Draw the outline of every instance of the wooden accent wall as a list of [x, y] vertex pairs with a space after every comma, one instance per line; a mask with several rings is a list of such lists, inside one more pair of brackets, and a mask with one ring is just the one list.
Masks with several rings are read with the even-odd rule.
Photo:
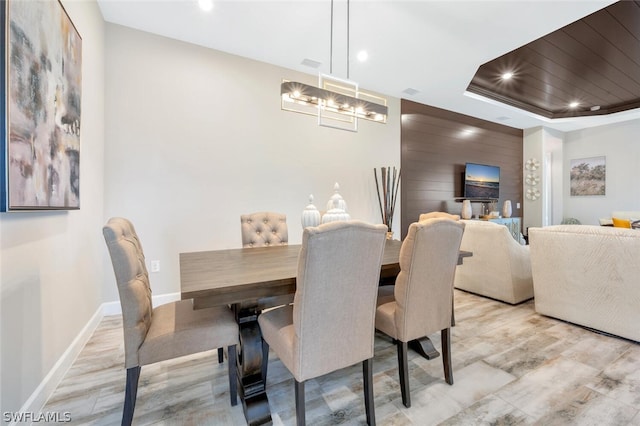
[[[402, 172], [401, 193], [401, 220], [402, 238], [405, 237], [409, 224], [416, 221], [421, 213], [432, 211], [448, 211], [459, 215], [463, 194], [463, 175], [466, 162], [500, 166], [500, 191], [499, 208], [501, 212], [504, 200], [511, 200], [513, 212], [512, 216], [522, 216], [523, 198], [523, 131], [472, 117], [402, 99], [401, 104], [401, 168]], [[519, 210], [515, 207], [518, 203], [522, 206]]]

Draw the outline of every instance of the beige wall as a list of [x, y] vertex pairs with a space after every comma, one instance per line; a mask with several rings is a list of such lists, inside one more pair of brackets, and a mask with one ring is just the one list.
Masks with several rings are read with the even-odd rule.
[[103, 212], [104, 88], [104, 23], [98, 7], [93, 1], [63, 1], [64, 5], [83, 39], [81, 151], [81, 210], [65, 212], [15, 213], [0, 213], [0, 340], [1, 412], [19, 410], [35, 390], [103, 302], [101, 284], [104, 273], [103, 252], [100, 230], [104, 216]]
[[66, 212], [0, 214], [1, 336], [0, 340], [1, 412], [39, 407], [49, 388], [55, 387], [56, 374], [64, 373], [63, 359], [70, 363], [69, 350], [94, 321], [102, 303], [119, 300], [100, 228], [108, 217], [120, 214], [135, 221], [149, 259], [161, 260], [161, 272], [151, 275], [155, 296], [179, 291], [178, 256], [179, 251], [240, 246], [239, 214], [259, 210], [277, 210], [288, 214], [292, 244], [301, 240], [300, 214], [312, 192], [321, 211], [339, 181], [352, 217], [374, 222], [379, 220], [372, 168], [387, 165], [399, 165], [399, 100], [391, 98], [389, 124], [361, 123], [358, 134], [319, 127], [313, 117], [280, 111], [279, 87], [282, 77], [315, 83], [316, 77], [291, 71], [104, 23], [97, 5], [90, 0], [63, 2], [83, 39], [83, 81], [81, 155], [81, 210]]
[[[324, 210], [335, 182], [339, 183], [352, 218], [380, 222], [373, 172], [374, 167], [400, 164], [400, 138], [399, 99], [390, 99], [388, 124], [361, 121], [357, 133], [317, 126], [316, 117], [281, 110], [279, 89], [283, 78], [317, 84], [317, 76], [304, 74], [119, 26], [107, 24], [106, 85], [105, 216], [125, 216], [133, 221], [142, 240], [147, 260], [160, 260], [161, 271], [150, 275], [154, 294], [179, 292], [178, 252], [186, 251], [240, 247], [240, 214], [267, 209], [287, 214], [290, 243], [301, 243], [301, 212], [308, 203], [308, 194], [314, 194], [317, 208]], [[118, 300], [113, 277], [105, 275], [105, 300]]]
[[[151, 276], [155, 295], [179, 291], [178, 252], [240, 246], [239, 214], [263, 209], [283, 211], [289, 217], [291, 243], [301, 241], [300, 215], [310, 192], [316, 196], [316, 205], [322, 210], [336, 180], [340, 183], [352, 217], [375, 222], [380, 221], [371, 168], [400, 163], [399, 99], [390, 99], [389, 124], [362, 123], [358, 134], [318, 127], [314, 118], [279, 110], [279, 85], [282, 78], [315, 82], [315, 77], [104, 23], [97, 5], [91, 0], [63, 2], [83, 38], [83, 75], [81, 177], [82, 208], [78, 211], [0, 214], [0, 411], [17, 411], [25, 404], [104, 302], [118, 301], [113, 276], [100, 230], [107, 217], [118, 215], [130, 217], [136, 224], [149, 259], [161, 260], [161, 272]], [[636, 210], [639, 191], [634, 174], [640, 167], [638, 148], [633, 143], [640, 121], [568, 134], [563, 161], [586, 155], [606, 155], [608, 171], [607, 196], [594, 201], [564, 199], [566, 214], [581, 218], [587, 213], [589, 220], [614, 209]]]

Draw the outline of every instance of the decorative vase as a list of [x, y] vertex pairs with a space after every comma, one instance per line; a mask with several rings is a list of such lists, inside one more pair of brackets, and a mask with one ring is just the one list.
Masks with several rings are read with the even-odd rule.
[[322, 217], [322, 224], [335, 221], [346, 221], [350, 220], [350, 215], [342, 209], [335, 207], [328, 210]]
[[470, 200], [464, 200], [462, 204], [461, 217], [464, 219], [471, 219], [473, 212], [472, 213], [472, 208]]
[[321, 222], [321, 217], [320, 213], [316, 207], [313, 203], [314, 198], [312, 194], [309, 197], [309, 204], [305, 208], [302, 213], [302, 217], [301, 219], [303, 228], [309, 227], [313, 227], [318, 226]]
[[334, 185], [334, 194], [330, 198], [327, 204], [327, 211], [333, 208], [337, 208], [347, 212], [347, 206], [346, 202], [343, 198], [339, 192], [340, 188], [337, 182]]
[[334, 193], [329, 200], [327, 204], [327, 210], [322, 217], [321, 223], [326, 223], [336, 221], [347, 221], [351, 219], [350, 215], [347, 212], [347, 206], [345, 201], [339, 192], [339, 184], [336, 182], [334, 186]]
[[511, 201], [506, 199], [503, 205], [503, 209], [502, 214], [504, 218], [508, 218], [511, 217], [512, 213], [512, 210]]

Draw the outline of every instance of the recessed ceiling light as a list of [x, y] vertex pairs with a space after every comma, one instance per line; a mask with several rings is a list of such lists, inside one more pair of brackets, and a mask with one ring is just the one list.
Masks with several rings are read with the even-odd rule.
[[575, 101], [574, 101], [569, 104], [570, 109], [571, 108], [577, 108], [579, 106], [579, 102]]
[[357, 59], [361, 62], [363, 62], [367, 60], [368, 58], [368, 52], [365, 50], [363, 50], [357, 53]]
[[508, 80], [512, 78], [513, 77], [513, 73], [511, 72], [506, 72], [502, 74], [501, 78], [504, 80]]
[[204, 11], [208, 12], [212, 10], [214, 5], [213, 2], [213, 0], [198, 0], [199, 7]]
[[593, 106], [589, 109], [592, 111], [596, 111], [600, 110], [601, 107], [598, 105], [594, 105], [596, 106]]
[[420, 91], [416, 89], [412, 88], [408, 88], [404, 90], [403, 89], [403, 93], [405, 93], [409, 95], [415, 95], [419, 93]]

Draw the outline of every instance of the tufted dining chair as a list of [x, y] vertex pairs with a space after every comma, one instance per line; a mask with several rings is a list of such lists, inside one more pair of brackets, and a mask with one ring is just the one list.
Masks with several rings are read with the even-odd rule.
[[194, 310], [190, 299], [166, 304], [153, 308], [150, 284], [142, 247], [132, 223], [124, 218], [111, 218], [103, 228], [103, 233], [110, 255], [118, 289], [122, 311], [125, 353], [126, 383], [122, 425], [130, 425], [133, 418], [141, 366], [219, 348], [226, 347], [228, 354], [228, 370], [230, 401], [232, 406], [237, 405], [236, 352], [238, 341], [238, 326], [230, 309], [226, 306]]
[[259, 212], [249, 214], [241, 215], [241, 223], [242, 243], [243, 247], [258, 247], [288, 244], [288, 231], [285, 214], [269, 212]]
[[376, 329], [392, 337], [397, 345], [400, 383], [403, 404], [407, 407], [411, 407], [408, 369], [407, 350], [409, 341], [425, 337], [440, 330], [445, 378], [448, 384], [454, 384], [451, 363], [450, 330], [452, 322], [453, 282], [465, 223], [445, 218], [435, 218], [413, 223], [409, 226], [408, 233], [402, 244], [399, 258], [400, 270], [394, 286], [389, 294], [389, 286], [379, 288], [375, 325]]
[[361, 362], [363, 366], [365, 405], [367, 424], [375, 424], [372, 371], [372, 362], [374, 351], [374, 325], [377, 289], [384, 249], [387, 229], [386, 225], [373, 225], [358, 221], [340, 221], [305, 228], [298, 263], [296, 291], [293, 304], [263, 313], [258, 317], [265, 348], [271, 347], [294, 377], [297, 425], [305, 425], [305, 401], [304, 386], [306, 381]]

